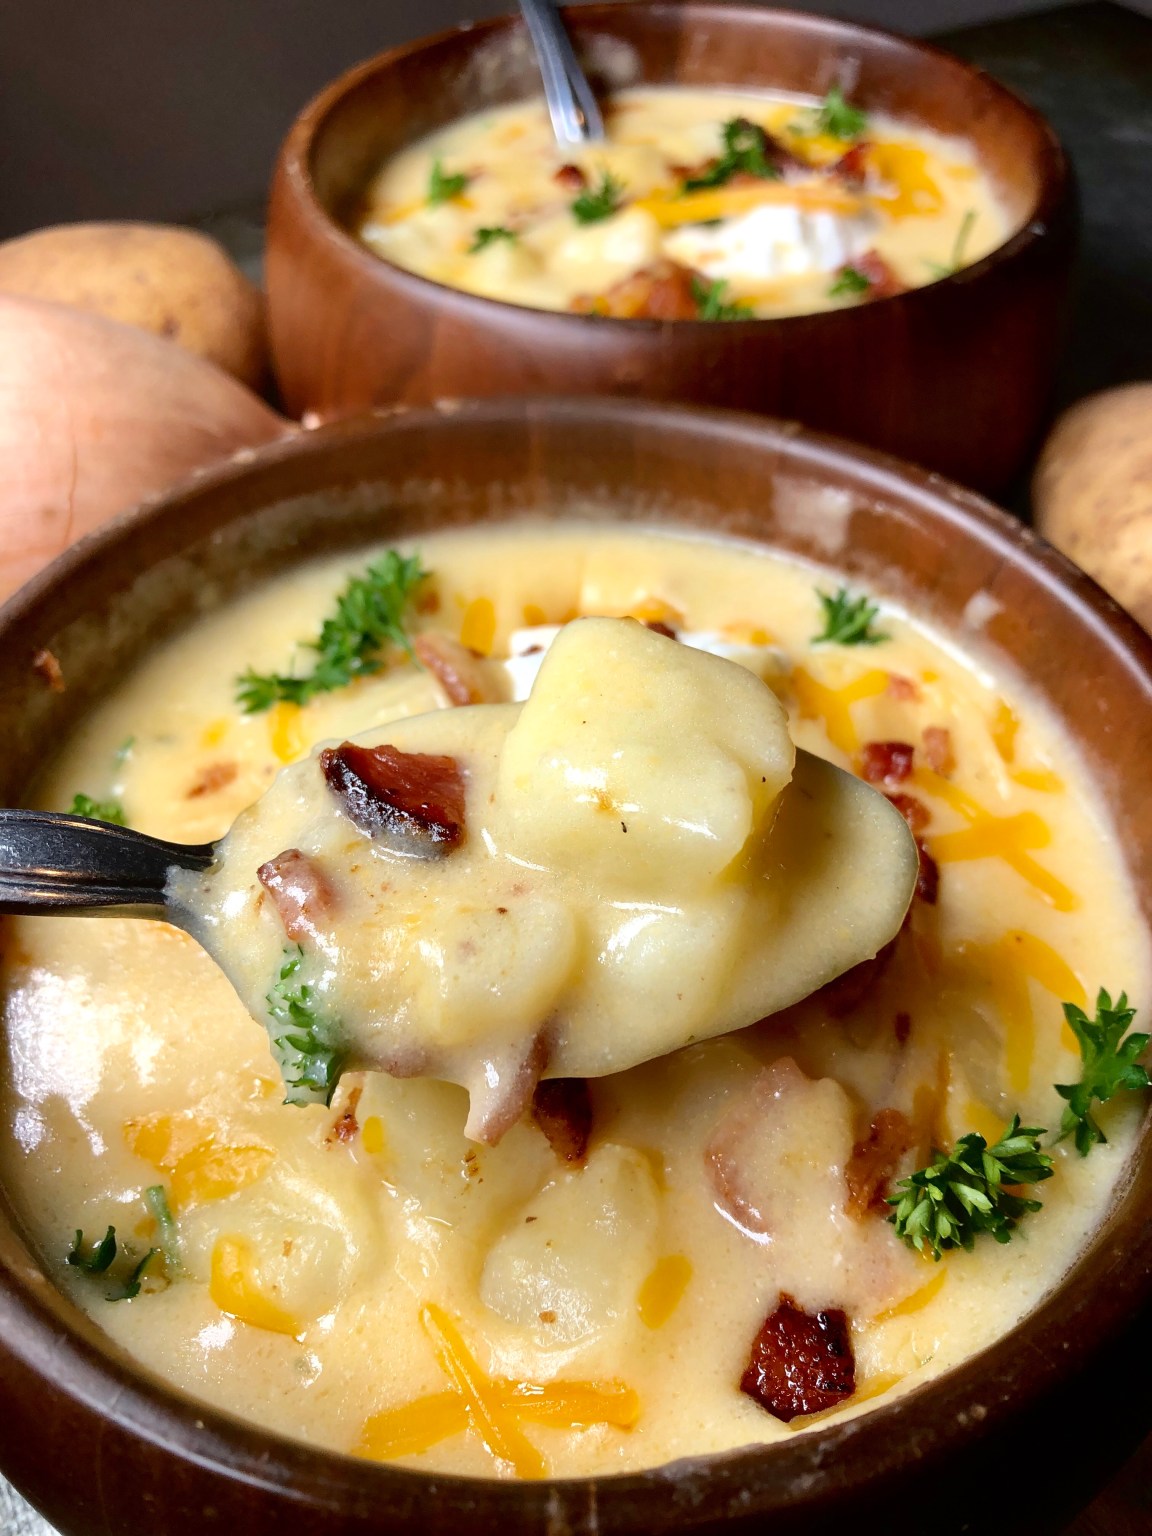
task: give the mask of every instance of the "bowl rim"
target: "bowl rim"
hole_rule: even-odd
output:
[[[452,1505],[476,1518],[539,1520],[538,1527],[633,1532],[683,1530],[735,1515],[768,1514],[802,1506],[855,1497],[908,1464],[892,1453],[918,1425],[920,1467],[992,1433],[1074,1373],[1152,1298],[1152,1221],[1118,1241],[1107,1217],[1090,1244],[1052,1290],[1008,1333],[937,1377],[844,1423],[809,1428],[793,1439],[683,1459],[642,1471],[525,1483],[430,1472],[374,1462],[304,1444],[199,1401],[127,1356],[61,1292],[0,1259],[0,1349],[55,1384],[60,1393],[179,1459],[290,1499],[299,1507],[382,1509],[393,1491],[417,1521]],[[1152,640],[1090,578],[1015,519],[980,497],[936,475],[842,440],[750,414],[640,401],[505,398],[363,413],[247,452],[116,519],[74,545],[0,608],[0,645],[21,646],[20,636],[59,588],[116,553],[127,551],[125,587],[151,566],[147,555],[131,558],[134,535],[162,522],[168,531],[166,555],[178,554],[208,537],[180,512],[300,458],[337,453],[342,446],[393,437],[402,451],[404,430],[437,421],[450,436],[452,420],[517,426],[582,421],[628,432],[662,427],[773,451],[790,471],[810,469],[828,479],[846,473],[880,501],[886,489],[913,498],[953,536],[974,538],[993,554],[1023,563],[1075,623],[1092,631],[1122,659],[1152,704]],[[1032,1346],[1064,1302],[1079,1301],[1078,1327],[1062,1333],[1059,1349],[1020,1351],[1022,1339]],[[1093,1307],[1094,1288],[1104,1280],[1119,1308],[1102,1321]],[[279,499],[275,494],[225,518],[221,526],[242,522]],[[989,1396],[974,1400],[984,1368],[993,1367]],[[1123,1177],[1113,1193],[1113,1211],[1125,1188]],[[313,487],[289,495],[324,494]]]
[[[450,295],[479,321],[496,311],[543,318],[536,323],[597,325],[620,333],[659,332],[670,324],[693,332],[721,323],[736,337],[767,327],[835,324],[864,306],[849,306],[778,316],[752,316],[721,322],[697,318],[669,321],[547,309],[474,293],[415,272],[368,248],[332,215],[316,191],[312,168],[314,150],[333,113],[345,98],[373,75],[394,69],[421,52],[456,41],[481,43],[520,24],[519,13],[505,12],[478,22],[464,22],[390,48],[347,69],[306,103],[290,127],[277,157],[277,178],[283,175],[317,230],[338,253],[369,278],[383,266],[395,282],[431,303]],[[978,280],[1021,255],[1045,238],[1069,198],[1072,178],[1067,153],[1047,118],[1028,101],[983,69],[929,41],[843,19],[742,0],[597,0],[563,8],[564,17],[592,27],[609,23],[614,15],[652,11],[777,19],[793,27],[834,39],[876,39],[941,66],[968,74],[1018,109],[1036,134],[1041,182],[1033,205],[1015,232],[976,262],[905,291],[872,301],[867,305],[921,303],[923,294]]]

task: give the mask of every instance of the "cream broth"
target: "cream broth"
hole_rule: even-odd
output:
[[[806,313],[869,301],[927,283],[982,258],[1005,241],[1014,229],[969,144],[877,113],[865,118],[836,93],[824,102],[787,95],[638,88],[623,92],[609,104],[606,142],[577,150],[557,145],[542,101],[525,102],[464,118],[409,147],[385,164],[368,189],[355,232],[378,255],[450,286],[525,306],[631,318],[732,319]]]
[[[453,1084],[368,1073],[344,1078],[331,1105],[287,1105],[264,1032],[194,940],[168,925],[116,920],[11,920],[5,931],[4,1177],[51,1270],[114,1338],[167,1380],[233,1413],[315,1444],[428,1469],[489,1475],[589,1475],[790,1437],[828,1414],[780,1418],[739,1387],[763,1326],[791,1298],[805,1316],[844,1311],[856,1387],[831,1412],[843,1418],[926,1380],[1003,1334],[1061,1277],[1102,1215],[1132,1146],[1140,1105],[1131,1094],[1098,1110],[1110,1140],[1081,1159],[1067,1141],[1051,1149],[1056,1171],[1006,1247],[985,1238],[932,1264],[911,1251],[871,1204],[866,1146],[884,1111],[901,1116],[911,1136],[892,1173],[900,1178],[971,1130],[996,1140],[1010,1116],[1053,1128],[1063,1107],[1052,1086],[1080,1075],[1060,1002],[1086,1003],[1101,985],[1148,1005],[1148,944],[1105,811],[1068,742],[1027,695],[896,610],[879,611],[875,645],[814,644],[836,577],[728,540],[643,531],[564,525],[428,537],[415,628],[481,652],[493,676],[518,631],[587,615],[629,616],[748,649],[786,708],[796,746],[868,775],[899,801],[925,848],[921,892],[888,960],[772,1019],[541,1100],[491,1147],[466,1139],[467,1094]],[[386,671],[298,706],[244,715],[234,701],[238,673],[287,670],[367,556],[306,566],[207,617],[157,651],[80,728],[38,790],[37,804],[64,809],[78,792],[119,801],[131,826],[185,842],[220,837],[286,764],[304,763],[313,747],[445,706],[452,678],[396,658]],[[135,1298],[121,1301],[123,1272],[85,1273],[64,1263],[74,1229],[84,1229],[86,1256],[111,1224],[134,1258],[163,1243]]]

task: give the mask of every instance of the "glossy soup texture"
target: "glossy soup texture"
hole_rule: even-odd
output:
[[[579,615],[634,616],[736,657],[771,683],[799,746],[881,781],[916,827],[926,852],[919,895],[886,963],[870,966],[775,1018],[619,1073],[546,1093],[491,1147],[466,1139],[467,1093],[450,1083],[369,1073],[343,1078],[331,1104],[288,1105],[265,1035],[197,944],[173,927],[134,920],[13,920],[4,937],[3,1176],[57,1281],[142,1363],[208,1403],[317,1445],[428,1469],[508,1477],[612,1472],[789,1436],[905,1392],[1007,1332],[1059,1279],[1101,1218],[1131,1148],[1140,1106],[1129,1096],[1100,1110],[1110,1140],[1082,1160],[1067,1142],[1054,1149],[1055,1172],[1006,1247],[986,1238],[933,1264],[899,1241],[881,1201],[892,1183],[971,1130],[995,1139],[1015,1112],[1029,1125],[1057,1126],[1062,1105],[1053,1088],[1080,1072],[1060,1004],[1124,989],[1141,1009],[1149,997],[1149,948],[1104,806],[1067,740],[1020,686],[964,655],[981,651],[978,628],[950,642],[883,604],[861,646],[816,641],[837,576],[733,541],[637,529],[529,526],[427,537],[414,620],[430,670],[403,660],[347,688],[247,715],[234,702],[238,673],[287,671],[371,552],[306,566],[203,618],[141,665],[78,731],[38,790],[38,804],[64,809],[78,792],[119,803],[132,826],[187,842],[218,838],[283,768],[325,742],[447,706],[457,641],[491,659],[471,662],[476,688],[521,691],[554,626]],[[829,1390],[805,1397],[742,1390],[770,1319],[776,1355],[813,1328],[836,1344]],[[112,1225],[121,1247],[105,1269],[94,1246]],[[89,1269],[65,1262],[79,1228]],[[158,1246],[128,1300],[135,1263]]]
[[[727,320],[797,314],[854,305],[924,285],[980,259],[1005,241],[1015,228],[969,144],[881,114],[864,115],[835,91],[823,102],[798,96],[637,87],[621,93],[607,105],[607,142],[579,149],[557,147],[542,100],[477,113],[434,133],[389,160],[370,184],[354,228],[366,245],[399,266],[476,294],[532,307],[630,318]]]

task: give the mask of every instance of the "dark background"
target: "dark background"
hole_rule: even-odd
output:
[[[302,104],[336,73],[386,47],[457,22],[510,9],[512,0],[8,0],[0,5],[0,238],[48,223],[87,218],[185,219],[249,204],[263,195],[277,145]],[[845,16],[921,35],[1052,6],[1052,0],[791,0],[795,8]],[[1152,0],[1136,0],[1151,11]]]

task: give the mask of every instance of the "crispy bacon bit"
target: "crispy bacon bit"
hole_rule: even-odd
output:
[[[750,1360],[740,1383],[740,1390],[779,1420],[788,1423],[794,1418],[831,1409],[855,1393],[855,1364],[845,1312],[835,1308],[812,1315],[799,1308],[792,1297],[782,1292],[776,1310],[766,1319],[753,1344]]]
[[[861,774],[869,783],[893,790],[910,776],[913,768],[914,748],[911,744],[898,741],[878,741],[865,744],[861,754]]]
[[[356,1085],[350,1089],[345,1105],[334,1121],[325,1139],[327,1146],[339,1143],[347,1144],[354,1140],[359,1131],[359,1126],[356,1113],[363,1091],[362,1085]]]
[[[316,862],[298,849],[289,849],[262,865],[257,872],[258,880],[272,898],[286,935],[294,941],[315,940],[319,935],[319,925],[337,906],[337,896],[327,877]]]
[[[887,1214],[886,1201],[890,1181],[904,1155],[916,1144],[917,1134],[907,1117],[898,1110],[886,1108],[880,1111],[871,1122],[867,1138],[856,1142],[845,1170],[847,1193],[845,1208],[846,1214],[861,1220],[871,1212]]]
[[[696,274],[690,269],[668,260],[662,259],[620,280],[600,296],[577,298],[572,306],[576,311],[626,319],[681,320],[698,318],[698,304],[693,285]]]
[[[585,1160],[592,1127],[592,1103],[587,1080],[582,1078],[558,1078],[538,1081],[533,1096],[531,1110],[533,1120],[545,1136],[553,1150],[562,1161],[582,1166]]]
[[[916,884],[916,897],[930,905],[936,905],[938,899],[939,881],[939,868],[936,862],[928,852],[922,840],[917,839],[917,847],[919,855],[919,871]]]
[[[550,1051],[546,1029],[541,1029],[528,1044],[520,1058],[497,1071],[494,1061],[485,1062],[481,1083],[469,1087],[470,1103],[464,1134],[471,1140],[494,1146],[528,1109],[540,1079],[547,1067]]]
[[[417,658],[437,680],[452,705],[460,705],[499,702],[501,698],[479,655],[446,634],[428,633],[415,637],[414,648]]]
[[[858,964],[823,986],[815,995],[823,1001],[829,1013],[835,1018],[842,1018],[859,1006],[878,984],[893,959],[898,939],[893,939],[873,957]]]
[[[865,297],[870,300],[877,300],[899,295],[906,291],[906,285],[896,274],[888,262],[880,253],[873,249],[856,259],[850,264],[868,280],[869,288]]]
[[[930,821],[930,811],[917,797],[902,793],[895,793],[885,796],[904,818],[912,832],[917,835],[925,831]]]
[[[52,650],[40,649],[33,655],[31,663],[32,669],[46,684],[52,693],[63,693],[66,686],[61,665]]]
[[[448,756],[408,753],[387,744],[366,749],[347,741],[337,749],[325,749],[320,755],[320,765],[328,786],[341,801],[344,811],[355,824],[370,836],[399,835],[427,852],[447,853],[460,843],[464,835],[465,794],[463,777],[457,760]]]
[[[906,1012],[897,1012],[894,1018],[893,1027],[896,1040],[902,1046],[906,1044],[910,1037],[912,1026],[911,1016]]]
[[[237,779],[239,769],[235,762],[219,762],[207,766],[186,792],[186,798],[195,799],[216,793]]]
[[[830,174],[832,178],[843,182],[853,189],[861,187],[866,179],[868,168],[867,163],[870,145],[865,142],[859,142],[840,157],[831,168]]]
[[[921,696],[921,690],[918,684],[912,679],[897,673],[888,673],[887,691],[894,698],[903,702],[918,702]]]
[[[928,726],[923,733],[923,747],[926,760],[933,771],[944,777],[950,777],[956,766],[956,762],[950,730],[939,726]]]
[[[659,620],[645,620],[644,623],[646,628],[657,634],[661,635],[675,641],[678,637],[676,631],[669,625]]]
[[[579,192],[587,186],[587,175],[581,167],[573,163],[565,163],[554,173],[553,180],[566,191]]]

